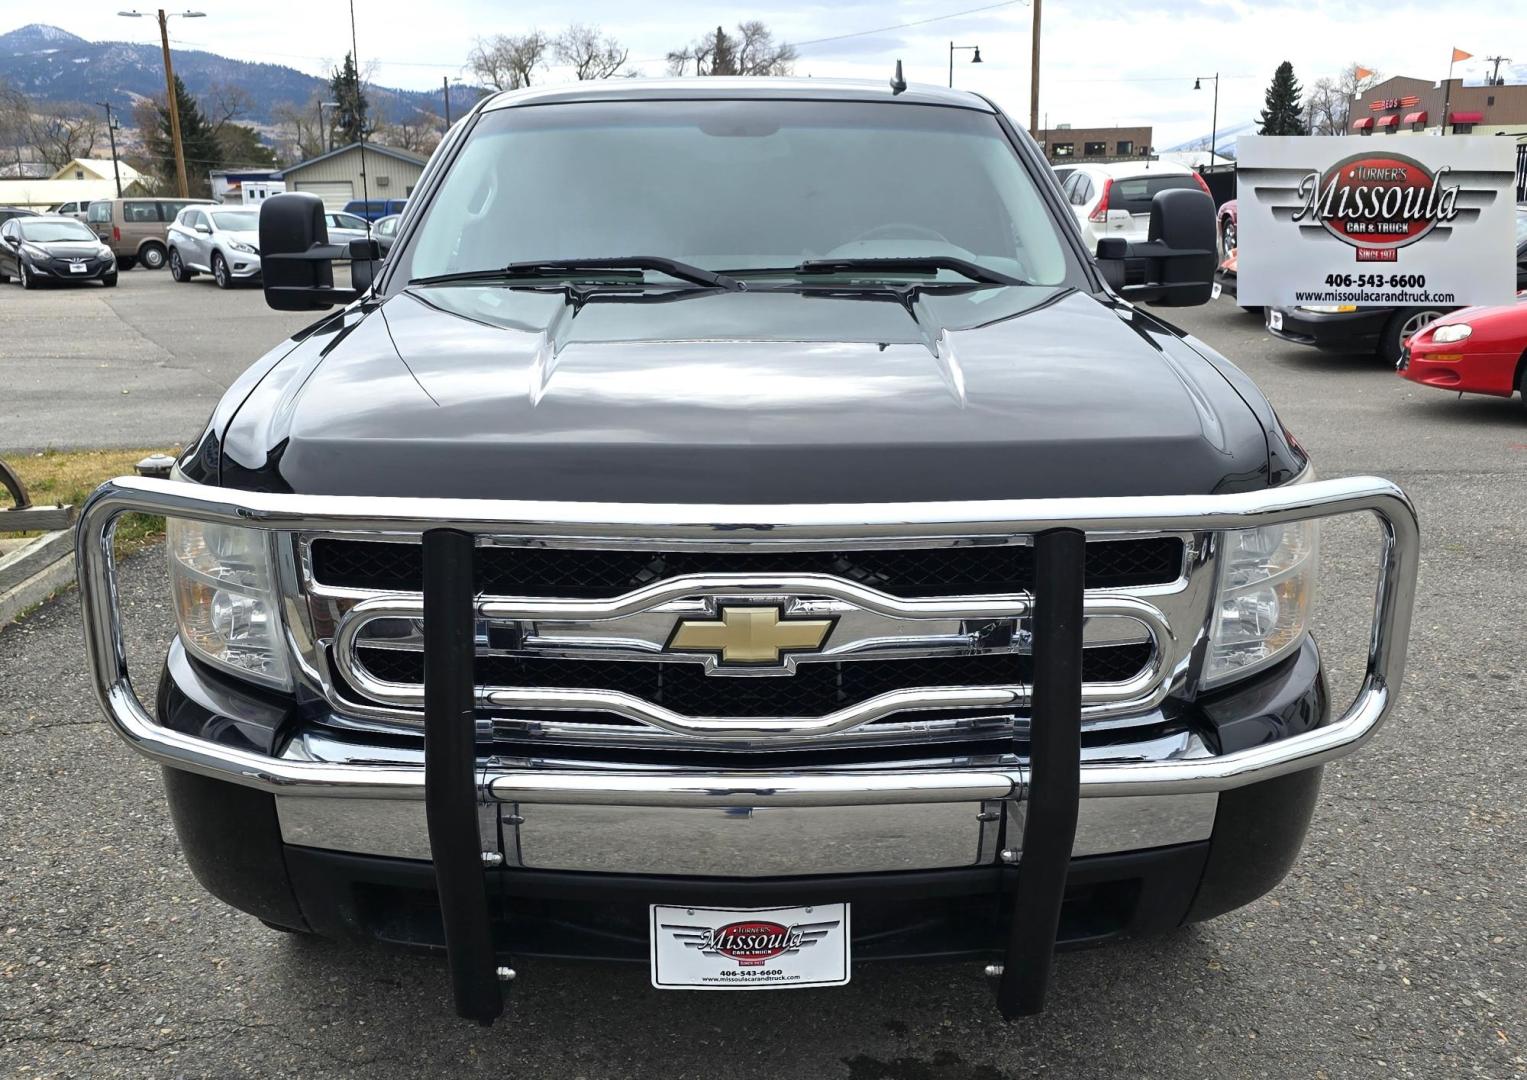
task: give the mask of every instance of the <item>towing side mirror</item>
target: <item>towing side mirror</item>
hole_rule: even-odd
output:
[[[1212,199],[1200,190],[1182,188],[1157,192],[1152,202],[1147,242],[1130,244],[1117,237],[1099,240],[1097,255],[1102,276],[1124,297],[1165,306],[1194,306],[1204,304],[1211,298],[1217,260],[1215,211]]]
[[[260,207],[259,236],[263,289],[267,305],[276,310],[297,311],[326,309],[337,303],[347,303],[358,295],[355,289],[335,289],[332,262],[346,254],[346,249],[329,243],[323,203],[319,197],[311,193],[293,192],[274,195],[264,200]]]

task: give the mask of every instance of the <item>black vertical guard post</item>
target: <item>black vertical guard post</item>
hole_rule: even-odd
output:
[[[1080,725],[1085,534],[1075,529],[1055,529],[1036,534],[1033,636],[1033,685],[1030,730],[1030,778],[1018,876],[1008,943],[998,990],[998,1006],[1005,1020],[1043,1011],[1079,809],[1080,767]]]
[[[422,537],[425,730],[425,804],[428,830],[455,1004],[458,1014],[488,1026],[502,1013],[503,1004],[492,937],[477,809],[474,644],[475,545],[470,533],[432,528]]]

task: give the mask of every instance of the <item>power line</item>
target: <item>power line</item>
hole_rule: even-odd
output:
[[[1027,3],[1027,0],[1003,0],[1003,1],[965,10],[873,29],[798,42],[789,43],[794,47],[798,48],[861,37],[939,22],[974,14]]]

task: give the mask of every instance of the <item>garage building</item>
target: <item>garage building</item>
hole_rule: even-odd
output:
[[[319,195],[328,210],[339,211],[351,200],[360,200],[368,190],[370,199],[405,199],[411,194],[422,173],[426,160],[408,152],[371,143],[364,146],[365,185],[363,181],[362,146],[358,143],[354,143],[286,168],[281,175],[287,191],[302,191]]]

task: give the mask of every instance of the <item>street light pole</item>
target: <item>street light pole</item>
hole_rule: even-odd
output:
[[[178,191],[181,198],[189,198],[189,191],[178,109],[178,97],[175,90],[175,83],[167,28],[168,18],[172,16],[163,9],[158,9],[157,18],[161,34],[162,54],[166,77],[167,103],[177,175]],[[178,17],[189,18],[204,17],[205,13],[194,11],[174,13]],[[118,12],[121,17],[138,18],[144,16],[135,10]]]
[[[953,41],[949,41],[949,76],[948,83],[949,87],[953,88],[954,60],[954,52],[959,51],[973,51],[973,57],[971,62],[977,64],[982,63],[979,46],[973,45],[956,45]]]
[[[1203,78],[1212,78],[1214,85],[1213,110],[1212,111],[1209,168],[1214,167],[1217,151],[1217,102],[1220,76],[1217,72],[1213,76],[1195,77],[1195,90],[1201,89],[1201,82]]]
[[[112,116],[112,108],[109,102],[96,102],[105,110],[111,150],[116,192],[118,198],[122,198],[122,191],[115,138],[116,124]]]

